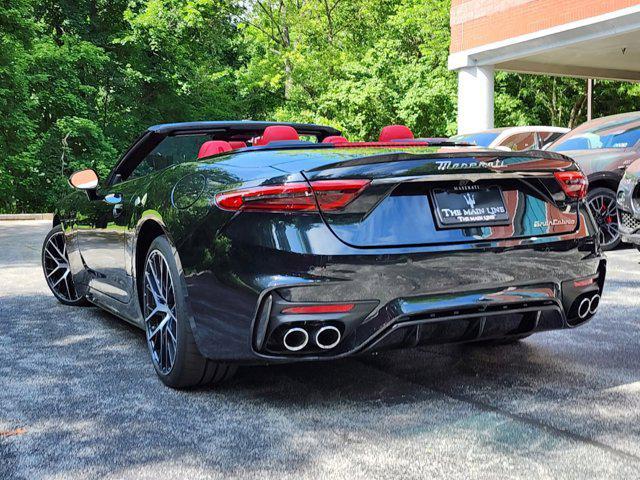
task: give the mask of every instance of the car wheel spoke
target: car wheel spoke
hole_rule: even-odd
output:
[[[162,283],[154,265],[154,259],[149,259],[153,261],[149,261],[150,271],[151,275],[152,275],[155,286],[155,295],[159,297],[163,300],[165,300],[165,299],[162,293]]]
[[[68,297],[70,297],[72,296],[71,289],[69,282],[69,276],[67,273],[64,278],[65,288],[67,292]]]
[[[53,260],[57,263],[58,263],[57,260],[53,254],[49,249],[49,247],[47,244],[44,249],[45,250],[45,254],[47,258]]]
[[[169,335],[170,335],[173,342],[177,342],[177,339],[174,333],[170,327],[167,327],[167,331]]]
[[[168,321],[171,317],[167,315],[153,331],[149,334],[149,338],[151,339],[160,332],[162,332],[166,325]]]
[[[60,251],[59,247],[57,246],[55,241],[52,241],[50,245],[56,252],[58,256],[58,258],[62,259],[66,258],[64,253]]]
[[[66,278],[68,274],[68,270],[67,270],[51,285],[53,289],[54,288],[61,284]]]
[[[155,315],[161,311],[161,310],[157,305],[150,313],[149,312],[145,318],[145,322],[147,322]]]
[[[152,295],[154,302],[156,306],[163,304],[163,300],[158,292],[159,288],[154,278],[150,276],[148,272],[145,272],[145,278],[148,282],[148,288]]]
[[[56,267],[48,273],[46,274],[47,278],[49,278],[55,273],[62,268],[60,265],[56,265]]]
[[[165,289],[163,293],[165,299],[169,300],[169,289],[171,284],[169,281],[169,273],[168,268],[164,268],[164,285]]]

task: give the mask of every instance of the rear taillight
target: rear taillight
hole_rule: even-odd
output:
[[[585,287],[594,284],[596,280],[595,278],[589,278],[587,279],[579,280],[575,280],[574,283],[574,287],[580,288],[581,287]]]
[[[350,312],[355,308],[355,304],[352,303],[348,304],[334,304],[314,305],[310,305],[284,308],[280,313],[287,314],[321,314],[344,313]]]
[[[311,182],[312,189],[315,194],[319,206],[322,211],[333,211],[343,208],[356,198],[369,184],[370,180],[324,180]]]
[[[255,187],[225,192],[216,194],[215,199],[216,203],[221,209],[233,211],[242,210],[263,210],[296,211],[315,210],[316,206],[312,191],[307,183],[298,182],[280,185]]]
[[[231,211],[274,211],[278,212],[289,211],[317,211],[319,206],[322,211],[340,210],[356,198],[369,183],[369,180],[322,180],[309,183],[296,182],[270,186],[264,186],[241,189],[216,194],[215,201],[219,208]]]
[[[582,199],[586,197],[588,186],[588,178],[580,171],[564,171],[560,172],[555,172],[554,176],[561,186],[566,195],[572,198],[578,199]]]

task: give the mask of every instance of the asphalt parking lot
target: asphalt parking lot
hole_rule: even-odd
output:
[[[430,477],[467,478],[540,478],[637,477],[640,464],[640,254],[633,248],[609,254],[609,273],[600,313],[588,324],[576,330],[539,334],[513,346],[491,347],[449,346],[413,349],[327,364],[244,368],[225,388],[177,392],[160,385],[148,360],[142,333],[96,308],[73,308],[60,305],[48,291],[40,269],[40,246],[50,223],[36,222],[0,222],[0,479],[151,478],[426,478]]]

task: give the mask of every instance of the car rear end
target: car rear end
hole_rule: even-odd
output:
[[[292,153],[289,162],[273,165],[280,173],[272,178],[241,183],[214,195],[217,250],[224,247],[211,269],[200,268],[187,277],[199,349],[212,359],[258,362],[330,359],[369,351],[426,344],[460,342],[521,336],[540,331],[576,327],[596,313],[606,271],[592,218],[585,207],[586,179],[570,158],[547,152],[508,153],[454,149],[348,147],[331,149],[309,149]]]

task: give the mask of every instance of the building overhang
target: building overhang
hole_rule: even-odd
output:
[[[543,30],[451,54],[448,62],[449,70],[458,70],[470,67],[493,66],[497,69],[517,72],[566,76],[634,81],[640,81],[640,5],[638,5]]]

